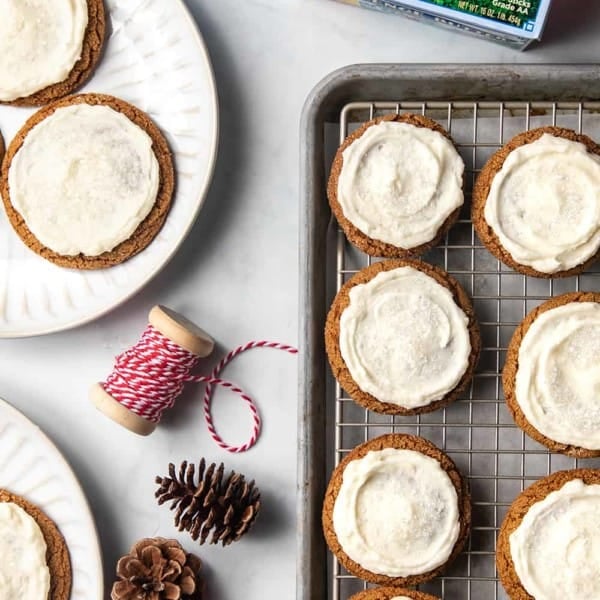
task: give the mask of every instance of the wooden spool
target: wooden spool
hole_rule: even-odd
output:
[[[183,316],[167,307],[157,305],[152,308],[148,316],[149,323],[163,335],[181,347],[201,358],[209,356],[214,348],[214,341],[206,332]],[[97,383],[90,389],[90,398],[96,408],[114,421],[136,434],[146,436],[154,431],[157,424],[146,419],[134,413],[121,404],[105,391],[101,384]]]

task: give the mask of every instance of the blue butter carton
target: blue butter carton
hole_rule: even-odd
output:
[[[345,3],[388,13],[402,15],[416,20],[425,21],[468,34],[488,39],[520,50],[525,49],[532,41],[540,40],[552,0],[337,0]]]

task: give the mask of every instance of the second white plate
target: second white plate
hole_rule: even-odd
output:
[[[103,578],[101,554],[96,529],[86,499],[71,469],[54,445],[40,429],[19,412],[4,401],[0,399],[0,487],[23,497],[38,506],[58,527],[64,537],[69,549],[73,578],[71,600],[103,600]]]
[[[149,114],[164,132],[174,154],[177,178],[174,202],[163,229],[146,250],[124,264],[101,271],[78,271],[59,268],[36,255],[23,245],[0,208],[0,337],[21,337],[56,332],[90,321],[117,306],[135,293],[156,274],[173,255],[193,224],[204,199],[213,171],[218,139],[218,103],[212,70],[207,51],[193,20],[181,0],[106,0],[109,29],[104,55],[94,75],[82,91],[112,94],[134,104]],[[7,144],[34,110],[0,105],[0,130]]]

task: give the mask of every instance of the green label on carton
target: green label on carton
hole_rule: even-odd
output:
[[[477,16],[483,17],[520,28],[526,31],[533,31],[538,10],[541,0],[423,0],[427,3]]]

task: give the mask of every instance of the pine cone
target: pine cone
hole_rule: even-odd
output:
[[[250,529],[258,514],[260,507],[260,494],[253,481],[247,483],[243,475],[231,472],[227,479],[223,480],[224,466],[222,462],[218,469],[214,463],[207,467],[203,458],[198,465],[198,483],[195,482],[195,466],[184,461],[176,474],[174,464],[169,464],[169,477],[156,477],[156,483],[160,486],[155,494],[160,505],[171,500],[170,510],[175,509],[175,525],[180,531],[187,530],[192,538],[204,545],[212,529],[211,544],[221,543],[225,546],[238,539]]]
[[[200,576],[202,563],[199,557],[186,553],[177,541],[161,538],[141,539],[134,545],[129,554],[121,558],[117,564],[118,581],[113,584],[111,600],[203,600],[203,583]]]

